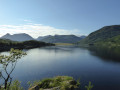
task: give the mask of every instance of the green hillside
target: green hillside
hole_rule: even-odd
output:
[[[100,45],[110,45],[108,44],[112,45],[116,44],[114,45],[119,45],[120,43],[119,44],[120,40],[120,25],[113,25],[111,26],[106,26],[94,32],[92,32],[92,33],[87,36],[89,37],[86,37],[86,38],[82,40],[77,43],[79,45],[83,45],[81,44],[85,45],[83,44],[92,45],[97,45],[95,44]]]
[[[118,47],[119,46],[120,48],[120,35],[116,35],[118,36],[115,36],[111,38],[106,39],[95,43],[96,46],[103,46],[106,47],[104,46],[109,47]]]

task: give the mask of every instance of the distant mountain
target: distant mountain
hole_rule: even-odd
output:
[[[120,35],[120,25],[114,25],[110,26],[106,26],[94,32],[93,32],[90,34],[84,39],[78,42],[78,44],[94,44],[100,42],[104,42],[102,41],[106,42],[110,40],[111,39],[112,40],[118,38],[116,36]]]
[[[23,41],[34,40],[30,35],[23,33],[10,35],[9,33],[1,37],[3,39],[9,39],[15,41]]]
[[[50,35],[46,35],[48,36],[40,36],[36,39],[39,41],[45,38],[50,37],[52,36]]]
[[[41,37],[40,36],[37,40],[49,43],[75,43],[79,41],[85,37],[78,37],[74,35],[53,35],[55,36],[48,35],[50,36]]]
[[[78,36],[83,39],[87,37],[83,35],[84,36]]]

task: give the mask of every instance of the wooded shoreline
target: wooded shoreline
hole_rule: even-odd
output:
[[[3,51],[8,51],[12,48],[17,49],[29,49],[41,47],[48,46],[55,46],[55,44],[42,42],[34,40],[26,41],[22,42],[18,42],[9,40],[0,39],[0,52]]]

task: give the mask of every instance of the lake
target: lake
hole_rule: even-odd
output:
[[[15,81],[15,79],[19,80],[24,88],[27,88],[27,83],[28,81],[39,80],[44,78],[57,76],[60,75],[65,75],[74,77],[75,79],[79,79],[80,77],[81,89],[82,90],[87,90],[83,87],[89,83],[87,82],[91,81],[94,86],[95,87],[91,90],[120,90],[120,63],[118,60],[117,62],[112,59],[108,58],[102,58],[102,56],[97,55],[94,51],[89,49],[72,46],[53,46],[49,47],[46,47],[38,48],[27,50],[25,50],[27,54],[27,55],[18,61],[16,67],[11,75]],[[7,52],[3,52],[4,55]],[[104,53],[103,53],[104,55],[106,54]]]

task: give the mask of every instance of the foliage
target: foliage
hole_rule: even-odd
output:
[[[80,85],[79,81],[76,82],[72,77],[64,76],[56,76],[58,77],[51,78],[47,78],[40,81],[36,81],[32,83],[29,82],[30,88],[29,90],[32,90],[33,87],[38,86],[40,90],[41,89],[43,89],[54,88],[52,89],[59,88],[61,90],[68,90],[72,88],[78,88],[79,84]]]
[[[15,80],[15,82],[14,80],[8,88],[8,85],[6,89],[2,88],[0,90],[24,90],[23,87],[20,86],[20,82],[17,80]]]
[[[3,67],[6,68],[10,62],[11,63],[17,62],[15,61],[19,59],[23,56],[27,54],[21,51],[22,50],[14,49],[12,48],[10,51],[10,52],[9,56],[5,55],[0,55],[0,64],[3,64]]]
[[[28,90],[45,90],[43,89],[47,90],[45,89],[56,90],[75,90],[73,89],[78,88],[79,85],[80,87],[80,82],[78,79],[76,83],[72,77],[64,76],[56,76],[58,77],[50,78],[45,78],[45,79],[32,82],[28,82],[29,87],[30,86]],[[0,90],[24,90],[23,86],[22,88],[19,81],[18,80],[14,80],[16,81],[13,81],[11,85],[5,89],[4,88],[0,88]],[[88,86],[86,86],[84,87],[88,90],[92,90],[93,86],[93,84],[92,86],[90,81]],[[38,87],[37,88],[37,89],[34,88]]]
[[[116,47],[120,47],[120,35],[114,37],[107,39],[106,39],[102,41],[101,41],[95,43],[96,46],[100,46],[109,48]]]
[[[93,84],[92,86],[90,81],[87,87],[86,85],[85,87],[87,90],[91,90],[93,88]]]
[[[33,40],[20,42],[8,40],[9,39],[0,39],[0,51],[10,50],[12,48],[20,49],[24,49],[35,48],[45,46],[53,46],[54,44],[42,42]]]
[[[9,55],[0,55],[0,65],[2,66],[0,72],[1,79],[5,80],[3,81],[5,82],[1,85],[4,85],[4,89],[9,88],[12,82],[12,78],[10,76],[13,71],[15,68],[17,61],[22,57],[26,55],[26,53],[21,51],[22,50],[14,49],[12,48],[10,51]],[[3,73],[7,75],[3,76]],[[5,77],[6,76],[8,77]]]

